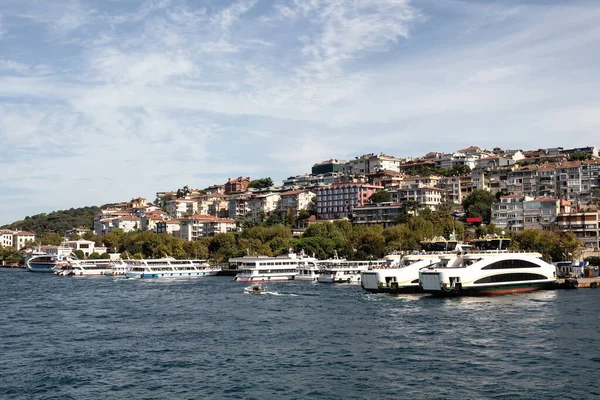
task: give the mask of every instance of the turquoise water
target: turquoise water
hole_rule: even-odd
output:
[[[232,282],[228,276],[173,281],[59,277],[0,268],[0,399],[399,399],[600,399],[597,381],[600,376],[600,290],[549,291],[489,298],[432,299],[421,295],[392,296],[365,294],[359,286],[337,286],[296,282],[270,284],[266,295],[243,294],[246,285]]]

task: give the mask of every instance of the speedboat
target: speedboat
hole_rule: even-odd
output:
[[[266,293],[267,288],[259,284],[255,284],[253,285],[245,288],[244,291],[245,293],[254,294],[259,294]]]

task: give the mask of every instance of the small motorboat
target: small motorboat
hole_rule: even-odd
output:
[[[259,284],[256,284],[245,288],[245,293],[258,294],[265,293],[267,289],[263,286]]]

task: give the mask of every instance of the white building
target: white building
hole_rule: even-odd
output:
[[[277,210],[281,197],[279,193],[268,193],[264,194],[256,195],[251,196],[249,201],[250,213],[250,218],[254,221],[260,220],[261,216],[267,216],[273,211]]]
[[[525,202],[533,200],[533,197],[529,197],[521,195],[515,194],[514,195],[502,196],[500,198],[500,202],[492,204],[492,221],[496,227],[500,229],[514,231],[523,230],[525,225],[524,222],[524,206]]]
[[[125,232],[130,232],[138,230],[141,230],[141,221],[139,217],[130,215],[112,219],[112,225],[111,230],[117,229],[121,229]]]
[[[198,203],[196,199],[189,199],[182,198],[170,200],[166,202],[166,210],[168,214],[171,218],[180,218],[193,215],[198,212]]]
[[[12,247],[13,245],[13,232],[9,230],[0,230],[0,245],[3,247]]]
[[[342,169],[342,172],[347,175],[365,175],[377,172],[383,170],[388,170],[396,172],[400,172],[401,159],[381,153],[378,155],[371,153],[357,157],[356,158],[345,163]]]
[[[63,242],[63,245],[71,248],[73,252],[81,250],[87,258],[93,253],[102,254],[106,253],[107,249],[106,247],[99,247],[95,246],[95,242],[81,239],[77,240]]]
[[[281,197],[277,211],[280,212],[287,213],[291,209],[295,209],[296,213],[302,210],[307,210],[311,202],[312,198],[316,196],[316,193],[308,190],[292,190],[280,194]]]
[[[34,243],[36,238],[34,233],[26,231],[17,231],[13,233],[13,247],[19,250],[26,246],[28,244]]]
[[[391,201],[395,203],[400,202],[405,202],[410,201],[419,203],[422,207],[427,206],[433,210],[437,209],[439,205],[445,202],[447,198],[446,191],[443,189],[435,187],[423,186],[417,186],[408,188],[404,187],[394,190],[390,190],[390,195]]]
[[[179,236],[180,222],[178,219],[173,219],[171,220],[167,220],[161,221],[156,223],[156,233],[160,234],[164,233],[168,234],[172,234],[174,236]]]
[[[212,236],[219,233],[224,233],[231,232],[236,230],[236,224],[235,220],[229,219],[219,218],[209,215],[195,215],[190,217],[181,219],[179,225],[179,237],[184,240],[190,241],[199,239],[199,238]]]

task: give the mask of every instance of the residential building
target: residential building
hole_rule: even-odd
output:
[[[280,201],[277,210],[279,212],[286,213],[291,209],[295,210],[296,214],[301,210],[307,210],[311,204],[312,198],[316,196],[315,192],[307,190],[293,190],[280,193]]]
[[[472,193],[473,187],[470,175],[466,175],[464,176],[458,176],[442,177],[438,182],[437,187],[446,190],[447,201],[451,201],[456,204],[461,204],[465,197]]]
[[[250,205],[249,201],[252,195],[246,194],[238,194],[236,195],[231,195],[229,198],[228,213],[229,211],[229,218],[236,220],[244,218],[248,218],[250,214]]]
[[[383,189],[383,187],[374,185],[355,183],[341,183],[334,184],[327,188],[320,188],[316,190],[317,204],[317,219],[337,219],[351,216],[355,207],[362,206],[370,202],[369,197],[377,191]]]
[[[585,248],[597,249],[600,248],[600,233],[599,229],[600,217],[599,213],[597,209],[585,211],[563,212],[559,213],[557,217],[557,227],[562,230],[572,232],[582,241]]]
[[[434,187],[420,185],[416,185],[411,187],[402,187],[394,190],[390,190],[390,195],[392,202],[402,203],[407,202],[417,202],[423,207],[428,207],[433,210],[435,210],[443,203],[447,201],[447,194],[445,189]]]
[[[215,217],[227,217],[229,213],[229,196],[222,194],[215,193],[213,194],[209,194],[198,197],[197,201],[198,205],[198,213],[200,214],[211,215]]]
[[[227,194],[238,193],[246,191],[247,188],[250,182],[250,177],[246,177],[244,178],[240,176],[236,179],[228,179],[227,183],[225,183],[224,188],[224,193]]]
[[[173,199],[166,202],[166,210],[168,215],[172,218],[181,218],[186,216],[190,216],[198,213],[198,203],[196,199],[186,198],[179,198],[177,199]]]
[[[225,185],[223,185],[215,184],[204,189],[204,193],[205,192],[208,194],[225,194]]]
[[[537,195],[537,171],[538,167],[534,165],[529,165],[507,172],[506,189],[508,193],[518,195],[534,197]]]
[[[319,175],[331,173],[341,173],[343,170],[344,164],[346,164],[346,161],[334,159],[329,159],[319,163],[315,163],[312,167],[311,172],[312,175]]]
[[[28,244],[34,243],[36,238],[35,234],[31,232],[25,231],[17,231],[13,233],[13,247],[17,249],[17,250],[21,250],[23,248]]]
[[[130,232],[134,231],[141,230],[141,222],[140,218],[132,215],[127,215],[129,216],[124,216],[112,219],[112,229],[109,230],[119,229],[125,232]]]
[[[66,231],[65,235],[66,237],[70,237],[76,235],[81,237],[87,233],[91,233],[92,232],[90,228],[84,227],[80,227],[76,228],[73,228],[69,230]]]
[[[574,161],[562,163],[556,167],[556,195],[567,200],[578,199],[582,191],[582,169],[581,171],[582,161]]]
[[[400,172],[401,159],[381,153],[378,155],[371,153],[356,157],[353,160],[346,162],[343,167],[342,172],[347,175],[367,175],[382,170],[388,170],[396,172]]]
[[[171,234],[176,237],[180,236],[179,235],[180,225],[180,221],[177,219],[169,219],[171,220],[156,221],[156,233],[161,234]]]
[[[14,235],[13,231],[7,230],[0,230],[0,247],[13,247],[13,241]]]
[[[426,175],[424,176],[415,176],[405,177],[403,181],[402,187],[407,188],[409,187],[424,186],[434,187],[438,185],[443,176],[433,175]]]
[[[533,200],[533,197],[528,197],[514,193],[513,195],[501,196],[498,203],[493,203],[491,213],[492,215],[491,220],[497,228],[510,231],[518,231],[524,229],[524,202],[527,201]]]
[[[89,257],[93,253],[102,254],[106,253],[107,249],[108,248],[104,247],[96,246],[94,241],[85,240],[83,239],[72,241],[67,241],[63,242],[63,245],[71,248],[73,252],[80,250],[84,253],[85,257]]]
[[[193,216],[181,219],[179,223],[179,237],[184,240],[190,241],[205,237],[212,236],[218,233],[224,233],[231,232],[236,230],[236,224],[235,220],[229,219],[219,218],[209,215],[195,215]]]
[[[402,209],[402,203],[384,202],[382,203],[372,203],[357,207],[354,208],[353,213],[352,223],[362,225],[368,225],[379,224],[384,227],[393,226]]]
[[[250,215],[249,216],[251,220],[256,221],[260,221],[264,217],[269,215],[273,211],[277,210],[281,197],[279,193],[266,193],[264,194],[252,195],[249,200]]]
[[[524,229],[548,229],[556,223],[557,216],[560,211],[560,200],[553,198],[536,198],[536,199],[524,201],[523,205],[524,209]]]
[[[324,186],[339,182],[344,179],[344,175],[340,172],[328,172],[323,174],[313,175],[306,174],[288,177],[287,179],[283,180],[283,186],[286,187],[295,186],[293,187],[314,188],[321,186]]]
[[[398,172],[386,170],[383,170],[370,174],[367,176],[369,183],[378,186],[382,186],[385,188],[398,187],[404,184],[404,181],[407,177],[407,175]]]

